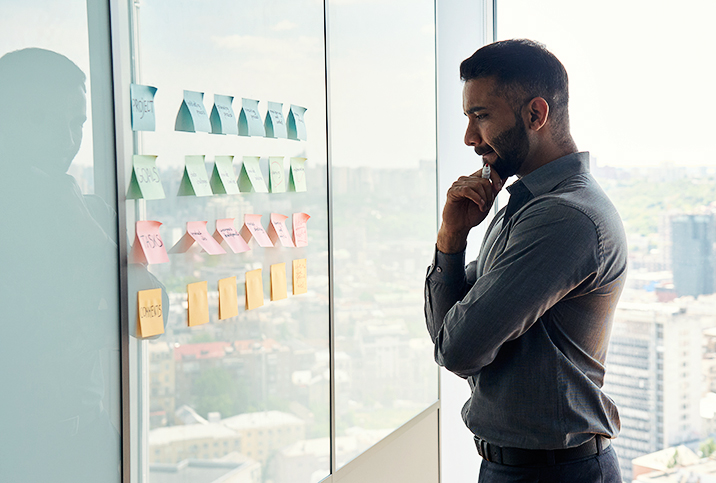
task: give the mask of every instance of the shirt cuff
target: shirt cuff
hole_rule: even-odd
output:
[[[428,270],[427,278],[430,282],[446,284],[461,283],[465,280],[465,251],[452,254],[446,254],[439,251],[436,246],[433,261]]]

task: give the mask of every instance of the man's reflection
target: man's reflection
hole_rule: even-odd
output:
[[[104,384],[118,359],[117,294],[115,268],[117,249],[113,234],[116,219],[108,206],[96,197],[90,202],[83,196],[75,179],[67,172],[80,147],[86,114],[85,74],[65,56],[47,50],[27,49],[9,53],[0,58],[0,200],[2,204],[0,302],[0,392],[0,482],[119,482],[118,466],[107,462],[120,460],[119,434],[110,422],[105,401],[118,401],[118,381],[113,385]],[[105,393],[113,391],[111,400]]]

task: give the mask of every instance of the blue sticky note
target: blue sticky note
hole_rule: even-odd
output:
[[[211,112],[210,118],[211,128],[211,132],[215,134],[229,134],[238,135],[238,125],[232,106],[233,96],[229,96],[214,94],[214,105]]]
[[[131,122],[133,131],[155,131],[155,121],[154,98],[157,89],[156,87],[133,84],[130,84],[131,110]]]
[[[307,109],[305,107],[297,106],[292,104],[291,103],[287,121],[288,127],[288,138],[296,140],[306,140],[307,138],[306,128],[304,119],[304,115]]]
[[[242,108],[239,115],[238,127],[239,135],[246,136],[256,136],[265,137],[266,133],[258,109],[259,100],[257,100],[242,98]]]
[[[175,131],[196,132],[211,132],[211,124],[206,110],[203,103],[204,93],[185,90],[183,100],[176,118]]]
[[[275,138],[287,138],[287,132],[286,125],[282,111],[282,103],[270,102],[269,100],[268,105],[268,109],[265,120],[264,125],[266,133],[266,137]]]

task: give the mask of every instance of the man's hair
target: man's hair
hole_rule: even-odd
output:
[[[561,142],[569,138],[568,93],[568,76],[566,70],[560,61],[540,43],[525,39],[512,39],[489,44],[479,49],[471,56],[463,61],[460,66],[460,76],[463,81],[491,77],[496,79],[498,94],[505,96],[516,112],[528,101],[536,97],[543,97],[550,107],[550,117],[553,123],[556,141]]]

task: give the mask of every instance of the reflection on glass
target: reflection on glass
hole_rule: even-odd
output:
[[[118,337],[116,216],[113,207],[98,196],[84,194],[79,184],[86,180],[67,173],[82,144],[83,125],[87,119],[87,75],[66,56],[47,49],[29,48],[6,53],[0,59],[0,180],[0,199],[4,228],[0,236],[2,276],[0,282],[3,331],[0,341],[0,387],[3,395],[0,399],[0,480],[10,482],[51,481],[64,482],[119,481],[119,434],[110,413],[118,410]],[[110,158],[97,163],[113,163]]]

